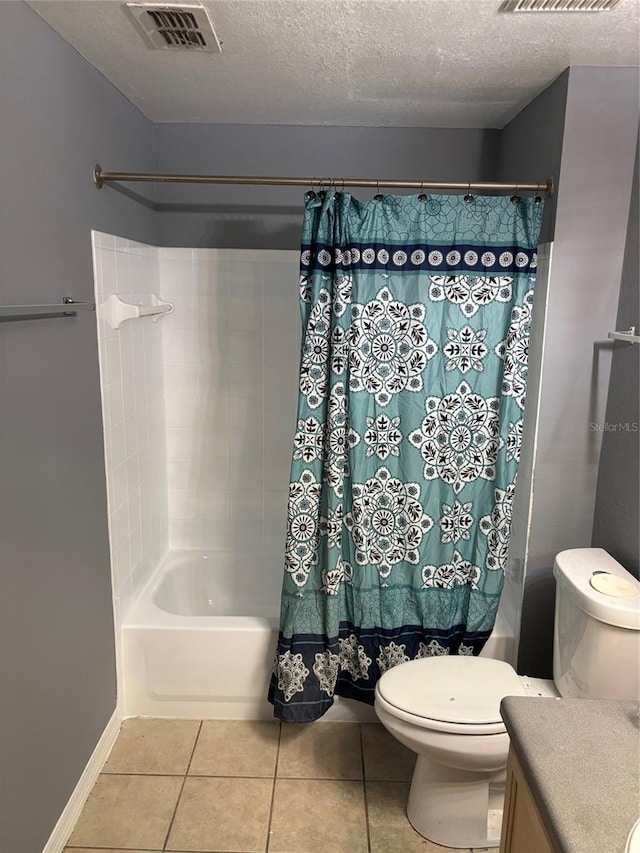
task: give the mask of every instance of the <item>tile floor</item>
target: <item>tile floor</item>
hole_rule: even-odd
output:
[[[153,853],[402,853],[453,853],[457,851],[432,844],[416,834],[404,816],[414,756],[376,723],[319,723],[304,725],[284,725],[274,722],[164,720],[135,718],[124,722],[121,732],[68,842],[65,853]]]

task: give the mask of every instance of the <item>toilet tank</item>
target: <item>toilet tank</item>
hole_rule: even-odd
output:
[[[553,570],[556,583],[553,666],[554,681],[562,697],[640,700],[640,582],[604,550],[595,548],[565,550],[557,555]]]

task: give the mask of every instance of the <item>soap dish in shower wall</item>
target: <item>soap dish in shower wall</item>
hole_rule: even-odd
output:
[[[110,294],[103,303],[98,306],[98,315],[109,324],[112,329],[118,330],[124,321],[150,316],[153,322],[157,322],[162,315],[172,312],[174,308],[173,304],[162,300],[157,295],[151,294],[151,304],[131,303],[125,302],[115,294]]]

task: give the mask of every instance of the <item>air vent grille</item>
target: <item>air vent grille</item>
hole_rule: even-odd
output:
[[[499,10],[506,12],[597,12],[611,10],[619,4],[622,0],[505,0]]]
[[[148,46],[155,49],[184,50],[203,52],[221,52],[221,45],[206,9],[200,4],[171,5],[154,3],[127,3],[126,7]]]

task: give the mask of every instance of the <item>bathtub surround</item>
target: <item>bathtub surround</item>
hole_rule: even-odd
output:
[[[153,247],[94,233],[98,327],[110,536],[119,675],[125,714],[242,717],[267,716],[266,689],[275,642],[275,628],[282,575],[291,446],[293,440],[300,339],[298,304],[299,252],[171,249]],[[149,301],[151,292],[174,304],[174,310],[154,324],[149,317],[127,321],[115,332],[101,319],[100,304],[112,292],[129,301]],[[130,614],[130,607],[169,548],[172,555],[157,569],[160,576],[174,564],[190,563],[194,571],[177,571],[172,595],[165,596],[165,621],[150,617],[144,602]],[[236,655],[240,684],[226,676],[230,654]],[[224,617],[221,626],[209,621],[215,615]]]
[[[266,560],[260,572],[266,583],[280,589],[291,446],[294,431],[300,328],[297,304],[298,286],[298,252],[159,248],[159,292],[176,307],[162,322],[167,449],[170,545],[172,549],[264,550]]]
[[[116,640],[116,648],[120,651],[120,633],[129,608],[168,548],[167,476],[161,321],[156,323],[149,317],[126,321],[115,331],[102,316],[101,306],[110,295],[116,294],[126,302],[150,304],[152,294],[158,290],[158,260],[156,247],[94,231],[92,235],[94,258],[95,291],[107,485],[107,500]],[[118,668],[121,673],[122,662],[119,658]]]
[[[130,300],[146,300],[152,291],[175,306],[155,324],[148,317],[127,322],[115,333],[98,317],[112,566],[118,645],[119,674],[124,715],[255,718],[269,719],[273,712],[265,697],[277,635],[277,618],[282,575],[291,448],[294,435],[300,341],[298,252],[220,250],[158,249],[96,233],[97,303],[113,291]],[[514,631],[500,618],[485,654],[510,661]],[[369,707],[338,700],[327,719],[372,719]],[[155,563],[167,544],[171,550],[156,570]],[[166,488],[167,506],[160,498]]]
[[[237,587],[239,574],[260,565],[259,578],[243,587],[265,606],[255,614],[275,619],[281,580],[291,446],[295,424],[296,370],[299,357],[298,252],[162,249],[98,233],[94,237],[97,312],[111,555],[119,677],[127,713],[143,713],[140,692],[152,689],[157,660],[151,657],[148,676],[137,658],[123,671],[122,631],[131,606],[168,550],[208,550],[236,562],[239,571],[226,573],[226,585],[218,589],[214,576],[210,595],[217,602]],[[101,318],[100,305],[112,292],[131,302],[149,302],[152,292],[173,304],[175,310],[155,323],[148,317],[127,321],[115,331]],[[167,701],[191,702],[197,694],[191,685],[165,683],[161,692]],[[248,616],[241,606],[247,595],[238,597],[235,615]],[[230,712],[224,698],[216,713]],[[171,659],[170,646],[162,654]],[[173,652],[183,654],[179,643]]]
[[[10,853],[41,852],[116,708],[116,679],[96,330],[93,314],[83,313],[74,318],[20,321],[0,325],[0,540],[2,649],[0,703],[0,850]],[[65,294],[83,301],[93,301],[90,227],[155,242],[154,213],[119,192],[101,198],[90,183],[90,165],[96,157],[141,171],[152,170],[152,123],[22,2],[1,2],[0,7],[0,196],[0,292],[2,304],[59,302]]]
[[[110,531],[117,632],[126,620],[127,611],[168,548],[263,553],[261,576],[265,589],[280,589],[291,444],[295,423],[296,371],[299,355],[298,252],[173,249],[154,247],[95,233],[96,290]],[[130,302],[148,302],[153,292],[174,305],[174,310],[155,323],[148,317],[127,321],[115,332],[101,318],[99,304],[113,292]]]
[[[299,252],[158,248],[95,233],[96,290],[112,566],[118,648],[118,673],[125,715],[268,718],[273,714],[265,695],[273,656],[282,573],[291,449],[294,436],[300,344],[299,293]],[[128,321],[114,332],[101,319],[99,304],[112,292],[130,301],[148,301],[151,292],[174,304],[174,310],[154,324],[149,317]],[[506,660],[512,660],[513,630],[501,617],[485,653]],[[370,707],[338,700],[328,719],[368,719]],[[224,662],[232,652],[238,678],[227,679]],[[224,663],[215,679],[208,662],[214,660]],[[505,602],[504,612],[512,612],[517,604]],[[167,560],[158,560],[169,546]]]

